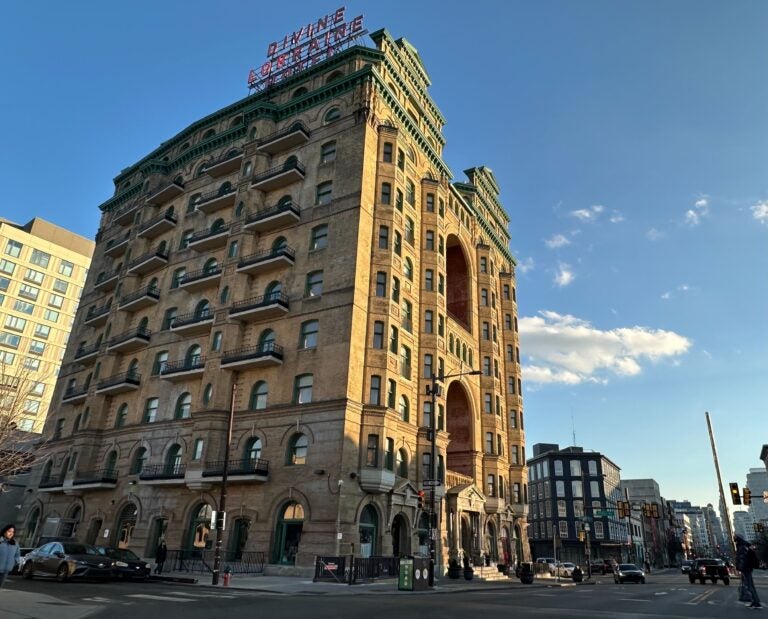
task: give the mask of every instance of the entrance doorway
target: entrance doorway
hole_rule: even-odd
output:
[[[119,517],[116,528],[116,547],[124,549],[129,548],[133,531],[136,524],[137,516],[137,510],[136,506],[132,504],[128,504],[122,510]]]
[[[360,557],[370,557],[376,555],[376,545],[378,534],[378,516],[373,506],[367,505],[363,510],[360,517],[359,529]]]
[[[410,554],[410,547],[408,529],[407,523],[402,515],[398,513],[393,520],[391,531],[393,547],[393,555],[396,557],[404,556]]]
[[[188,534],[187,548],[191,550],[201,551],[206,549],[210,549],[212,545],[212,541],[210,540],[211,524],[213,509],[209,504],[200,504],[198,508],[192,512]]]
[[[304,518],[304,509],[299,503],[293,502],[289,502],[284,508],[278,521],[276,530],[273,557],[275,563],[287,565],[294,565],[300,542]]]

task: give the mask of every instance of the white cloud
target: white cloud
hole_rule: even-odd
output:
[[[694,206],[699,209],[704,209],[708,207],[709,203],[708,198],[704,197],[702,197],[694,203]]]
[[[559,287],[565,287],[571,284],[575,277],[574,273],[571,269],[570,265],[564,263],[560,263],[556,274],[553,281]]]
[[[534,269],[535,265],[533,258],[528,257],[523,260],[519,262],[516,267],[517,272],[525,274]]]
[[[571,242],[568,238],[561,234],[555,234],[549,239],[545,240],[545,243],[548,248],[553,249],[563,247],[571,244]]]
[[[550,311],[541,311],[537,316],[520,318],[521,347],[526,355],[524,378],[527,382],[576,384],[585,383],[606,383],[611,376],[635,376],[642,373],[644,364],[674,359],[688,351],[692,344],[690,340],[674,332],[637,326],[602,331],[587,321],[568,315],[563,315]]]
[[[703,218],[709,216],[709,196],[703,195],[698,198],[694,203],[694,208],[687,210],[684,216],[684,220],[686,224],[692,227],[698,226],[701,222]]]
[[[651,228],[646,232],[646,236],[649,240],[654,241],[660,240],[666,236],[665,232],[656,228]]]
[[[600,214],[605,210],[605,207],[601,205],[594,205],[589,208],[585,209],[578,209],[570,212],[571,215],[583,221],[588,222],[595,221]]]
[[[692,227],[696,226],[700,224],[701,220],[699,213],[690,209],[686,211],[684,218],[686,224]]]
[[[661,299],[666,300],[668,300],[672,297],[671,292],[667,291],[668,292],[664,292],[661,296]]]
[[[764,200],[750,207],[753,215],[753,218],[763,224],[768,223],[768,200]]]
[[[619,211],[615,210],[613,210],[611,215],[609,218],[610,223],[614,223],[614,224],[618,223],[623,222],[625,218],[624,217]]]
[[[681,292],[688,292],[692,289],[691,288],[688,284],[683,283],[677,287],[677,290]]]

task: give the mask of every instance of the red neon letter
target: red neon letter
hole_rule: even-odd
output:
[[[337,9],[333,15],[333,23],[339,23],[344,21],[344,17],[345,7],[340,7],[342,8]]]
[[[362,29],[363,15],[358,15],[349,25],[350,32],[355,32]]]
[[[277,42],[272,42],[268,47],[268,49],[267,56],[271,56],[275,54],[277,50],[278,46]]]

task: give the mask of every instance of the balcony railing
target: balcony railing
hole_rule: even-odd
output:
[[[134,292],[124,296],[120,299],[119,306],[122,307],[133,304],[141,299],[147,298],[152,299],[155,301],[159,300],[160,290],[156,285],[148,285]],[[149,304],[153,302],[152,300]]]
[[[138,206],[138,202],[133,202],[121,208],[114,212],[112,219],[112,223],[122,224],[131,222],[133,218],[133,214],[136,210]]]
[[[241,361],[258,359],[263,358],[269,358],[283,360],[283,347],[273,342],[267,342],[260,345],[251,347],[245,347],[225,352],[222,357],[221,362],[222,366],[226,364],[233,364]]]
[[[271,267],[279,266],[282,263],[293,264],[295,261],[295,250],[287,246],[278,248],[263,250],[243,257],[238,261],[237,270],[240,272],[258,272],[266,270]]]
[[[300,207],[292,203],[282,204],[263,210],[248,215],[243,226],[245,230],[253,230],[258,232],[262,232],[279,229],[297,222],[300,220]]]
[[[74,355],[74,359],[77,360],[83,357],[98,353],[101,346],[101,342],[97,342],[90,345],[79,346]]]
[[[78,471],[73,480],[73,485],[75,486],[79,485],[105,483],[108,484],[116,484],[118,477],[118,473],[116,469],[112,468],[103,468],[91,471]]]
[[[258,141],[258,150],[274,154],[305,143],[310,139],[310,131],[302,122],[294,122],[289,127],[279,130],[268,135]]]
[[[228,475],[232,476],[245,475],[258,475],[267,476],[269,471],[269,461],[259,458],[249,459],[229,460],[228,467]],[[202,476],[204,477],[220,476],[223,475],[225,460],[218,460],[216,461],[206,461]]]
[[[163,186],[156,191],[149,197],[146,199],[146,203],[158,206],[176,197],[184,192],[184,184],[174,181]]]
[[[205,167],[205,173],[213,177],[218,177],[232,172],[238,169],[244,153],[240,150],[236,149],[229,152],[222,157],[209,163]]]
[[[62,474],[41,479],[38,488],[50,488],[59,487],[63,485],[65,476],[65,473]]]
[[[296,159],[291,158],[283,164],[272,168],[262,173],[253,176],[251,182],[251,186],[262,191],[271,191],[288,185],[303,179],[306,173],[303,165]]]
[[[236,190],[236,186],[227,186],[226,184],[217,190],[201,195],[196,202],[196,209],[206,213],[210,213],[225,207],[234,204]]]
[[[126,331],[113,337],[109,340],[107,348],[114,348],[124,343],[134,340],[141,340],[140,346],[142,346],[150,340],[152,331],[144,327],[137,327]]]
[[[140,481],[141,480],[174,479],[183,479],[186,471],[186,464],[163,464],[161,465],[144,465],[139,474]]]
[[[196,281],[208,279],[222,274],[222,266],[217,266],[213,267],[209,267],[187,273],[178,280],[179,287],[182,288]]]
[[[142,274],[146,273],[163,265],[167,264],[169,255],[168,251],[156,248],[131,261],[128,266],[128,273]]]
[[[177,217],[170,208],[163,213],[149,220],[142,225],[137,236],[144,237],[153,238],[165,231],[173,228],[177,223]]]
[[[204,368],[206,363],[206,357],[198,355],[191,358],[165,362],[160,369],[159,375],[166,376],[181,373],[189,372]]]
[[[127,248],[130,236],[130,232],[125,234],[111,239],[106,243],[104,250],[104,254],[111,257],[116,257],[123,254]]]
[[[452,488],[456,486],[474,483],[474,479],[470,476],[453,471],[448,470],[446,473],[446,489]]]
[[[86,315],[85,322],[97,321],[100,317],[106,319],[106,317],[109,313],[111,308],[111,302],[101,306],[89,309]]]
[[[70,400],[75,399],[82,398],[84,399],[87,394],[89,389],[89,385],[83,385],[79,386],[75,385],[66,389],[63,395],[63,400]]]
[[[194,250],[199,251],[205,250],[224,245],[228,236],[230,228],[231,227],[227,224],[201,230],[196,232],[190,236],[187,242],[187,247]]]
[[[272,317],[285,314],[289,308],[289,300],[287,295],[283,293],[271,293],[235,302],[229,308],[229,315],[233,317],[239,317],[245,314],[254,314],[257,318],[264,317]]]
[[[117,280],[120,274],[121,273],[117,270],[110,272],[102,273],[98,276],[97,280],[94,285],[94,288],[98,290],[108,290],[113,288],[117,285]]]
[[[141,376],[138,372],[124,372],[107,377],[98,382],[97,386],[97,390],[104,390],[124,384],[131,385],[136,387],[140,386]]]
[[[194,324],[213,319],[216,311],[212,308],[209,308],[204,310],[180,315],[175,318],[174,319],[171,326],[172,329]]]

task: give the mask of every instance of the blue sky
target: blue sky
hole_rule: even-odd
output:
[[[758,458],[766,433],[766,255],[768,228],[768,82],[766,74],[768,3],[757,1],[590,1],[466,2],[393,0],[389,2],[347,2],[347,16],[363,13],[370,32],[384,26],[396,37],[404,36],[419,50],[433,83],[431,94],[447,119],[445,158],[459,181],[469,166],[486,165],[495,172],[511,220],[512,248],[519,261],[518,284],[528,441],[571,444],[575,427],[576,443],[605,454],[622,467],[623,477],[655,477],[666,497],[716,503],[717,491],[703,411],[711,411],[725,481],[743,482],[748,468],[762,465]],[[192,122],[246,95],[247,70],[262,64],[268,43],[338,6],[316,2],[281,3],[135,0],[130,5],[94,1],[6,3],[0,33],[2,148],[0,152],[0,215],[23,223],[35,214],[92,238],[98,226],[98,205],[112,194],[112,177]]]

